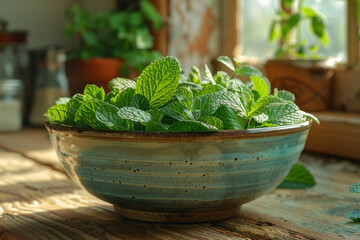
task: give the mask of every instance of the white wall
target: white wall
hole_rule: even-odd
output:
[[[46,45],[53,44],[69,47],[75,44],[75,41],[67,41],[63,34],[63,28],[65,24],[64,13],[67,7],[68,7],[74,3],[80,3],[81,5],[94,12],[99,12],[110,9],[114,6],[114,0],[31,0],[0,0],[0,19],[3,19],[7,21],[9,30],[24,30],[28,31],[28,48],[34,48]]]

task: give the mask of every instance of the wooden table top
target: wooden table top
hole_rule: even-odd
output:
[[[302,155],[301,162],[307,166],[315,176],[317,184],[314,188],[304,190],[284,189],[277,189],[254,201],[244,205],[237,217],[217,222],[197,224],[161,224],[140,222],[123,218],[115,214],[111,205],[95,198],[72,183],[64,172],[54,152],[44,129],[32,129],[28,128],[16,133],[0,133],[0,239],[140,239],[299,239],[360,239],[360,224],[355,224],[344,218],[345,214],[349,211],[360,207],[360,196],[348,192],[349,185],[360,180],[360,166],[357,162],[321,155],[316,155],[307,153]]]

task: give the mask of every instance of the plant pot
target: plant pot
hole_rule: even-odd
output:
[[[303,111],[317,111],[328,110],[330,103],[330,95],[332,83],[335,71],[333,66],[329,65],[327,60],[316,61],[314,60],[271,60],[266,63],[265,68],[269,79],[273,88],[277,88],[280,90],[284,89],[290,91],[295,94],[296,99],[296,103]]]
[[[304,123],[290,126],[257,129],[211,132],[127,132],[104,130],[84,129],[46,124],[53,146],[67,173],[76,184],[95,196],[114,205],[116,212],[125,217],[144,221],[184,223],[212,221],[228,218],[236,215],[241,205],[257,198],[277,187],[283,180],[299,157],[304,147],[308,132],[312,123],[308,121]]]
[[[84,88],[85,88],[86,84],[93,84],[104,87],[105,91],[107,92],[111,91],[108,88],[108,83],[111,79],[119,76],[119,69],[123,61],[118,59],[112,58],[93,58],[88,60],[70,60],[66,61],[66,73],[69,83],[69,89],[71,96],[77,93],[82,93]]]

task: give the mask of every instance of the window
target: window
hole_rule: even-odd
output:
[[[259,61],[264,61],[273,57],[277,48],[277,44],[268,42],[269,29],[276,12],[281,7],[281,0],[237,0],[240,6],[238,16],[238,24],[241,24],[241,32],[238,33],[238,44],[240,44],[241,54],[243,57],[253,59]],[[347,19],[346,15],[347,1],[343,0],[303,0],[303,6],[310,6],[315,10],[323,14],[327,21],[327,27],[330,42],[328,48],[320,47],[318,53],[325,57],[331,57],[335,58],[337,62],[347,62]],[[302,23],[301,32],[301,37],[308,40],[309,47],[318,41],[309,33],[309,19],[307,23]],[[293,4],[296,6],[299,0],[295,0]]]

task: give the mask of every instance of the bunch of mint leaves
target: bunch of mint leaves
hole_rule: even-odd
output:
[[[205,64],[205,75],[202,81],[199,68],[193,67],[188,77],[181,73],[181,69],[177,60],[172,57],[166,57],[160,58],[145,68],[136,81],[122,78],[117,78],[110,81],[109,86],[111,92],[106,95],[104,89],[95,85],[87,85],[84,90],[84,94],[77,94],[70,98],[60,98],[55,105],[49,108],[45,115],[51,124],[57,124],[67,126],[126,131],[179,131],[183,132],[194,131],[208,131],[233,130],[268,127],[296,124],[305,122],[309,117],[318,122],[315,117],[300,110],[298,106],[294,103],[295,99],[294,95],[288,91],[275,89],[271,95],[270,83],[258,69],[242,63],[235,59],[235,66],[229,57],[222,56],[217,59],[233,71],[232,76],[222,71],[217,72],[214,76]],[[238,75],[249,77],[251,81],[245,84],[237,78]]]
[[[358,223],[360,223],[360,209],[356,209],[352,211],[348,213],[347,212],[346,218],[350,219],[355,222]],[[360,182],[358,182],[353,184],[352,184],[349,189],[350,192],[355,193],[360,193]]]
[[[191,132],[248,129],[281,126],[301,123],[310,118],[319,123],[318,119],[311,114],[301,111],[295,103],[295,95],[287,91],[274,89],[272,93],[269,80],[257,69],[243,63],[236,59],[232,60],[225,56],[221,56],[216,59],[231,70],[232,74],[220,71],[213,75],[205,64],[204,78],[203,80],[199,69],[194,66],[188,76],[183,75],[178,60],[170,56],[160,58],[144,69],[136,81],[123,78],[115,78],[109,82],[110,93],[106,94],[103,88],[90,84],[85,87],[83,94],[77,94],[69,98],[60,98],[55,105],[49,108],[45,115],[49,120],[50,124],[88,128],[125,131],[152,131]],[[290,173],[279,187],[284,188],[308,188],[314,186],[315,182],[310,172],[303,165],[295,164]],[[238,77],[240,75],[250,78],[249,82],[243,83]]]

